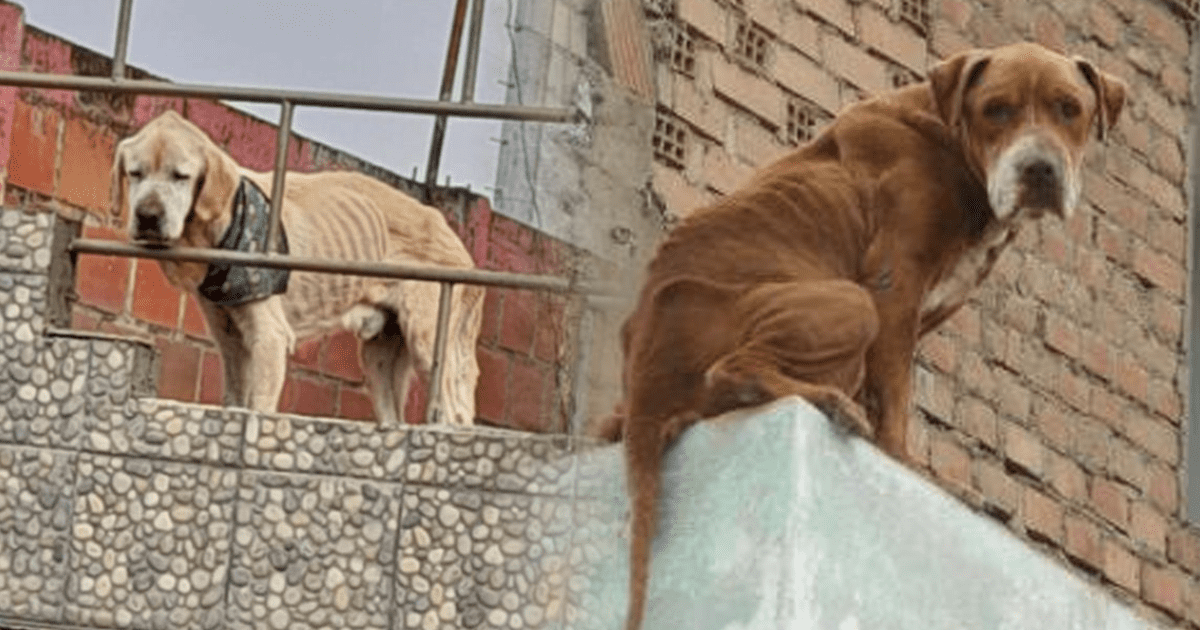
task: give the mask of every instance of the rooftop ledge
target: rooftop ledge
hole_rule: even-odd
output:
[[[995,522],[976,513],[920,475],[900,465],[863,440],[846,436],[804,400],[793,398],[695,425],[672,449],[667,458],[660,532],[656,540],[645,629],[692,628],[698,629],[953,630],[972,628],[1003,630],[1131,630],[1157,627],[1103,590],[1023,542]],[[594,582],[585,609],[617,611],[598,628],[615,628],[625,612],[625,540],[592,569],[612,579]],[[609,449],[584,456],[607,461],[597,468],[615,469],[619,452]],[[605,493],[616,493],[621,482],[614,477]]]

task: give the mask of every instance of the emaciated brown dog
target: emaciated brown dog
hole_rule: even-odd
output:
[[[436,283],[296,271],[287,277],[252,268],[222,270],[203,263],[161,261],[169,281],[198,295],[198,302],[223,358],[226,404],[274,412],[285,381],[286,361],[297,341],[334,329],[348,328],[360,336],[362,366],[380,423],[402,422],[411,376],[418,370],[428,374],[431,369],[440,289]],[[200,129],[170,109],[117,145],[113,167],[114,212],[129,218],[130,238],[147,244],[210,248],[236,243],[240,251],[265,251],[266,197],[271,194],[271,175],[242,168]],[[474,261],[440,212],[375,179],[353,172],[289,173],[286,177],[281,219],[290,255],[312,258],[406,263],[472,269]],[[482,315],[483,287],[458,285],[453,289],[440,402],[443,422],[473,424],[478,370],[475,351]]]
[[[1050,212],[1068,219],[1080,199],[1080,165],[1090,134],[1105,138],[1121,112],[1126,92],[1123,83],[1080,58],[1067,58],[1032,43],[961,53],[932,68],[926,81],[848,106],[819,137],[758,173],[744,188],[687,217],[663,242],[652,261],[637,306],[623,328],[625,398],[620,406],[632,503],[630,603],[626,629],[638,629],[643,616],[663,453],[669,443],[696,420],[790,395],[801,395],[850,431],[871,437],[891,455],[904,460],[912,362],[918,339],[955,313],[1023,224]]]

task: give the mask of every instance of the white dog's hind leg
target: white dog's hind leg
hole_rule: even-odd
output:
[[[342,315],[341,322],[344,328],[354,332],[362,340],[369,340],[379,335],[388,321],[388,315],[385,310],[373,305],[358,303]]]

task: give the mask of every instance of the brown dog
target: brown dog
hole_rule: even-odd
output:
[[[1091,130],[1103,139],[1124,106],[1124,84],[1081,59],[1070,59],[1033,44],[1015,45],[960,54],[932,68],[926,81],[849,106],[818,138],[758,173],[744,188],[689,216],[664,241],[652,262],[637,307],[623,328],[625,396],[620,406],[632,503],[630,603],[626,629],[638,629],[643,615],[663,453],[669,442],[698,419],[792,395],[802,395],[835,421],[864,436],[874,435],[882,449],[904,459],[912,361],[918,339],[958,310],[1023,224],[1050,212],[1069,218],[1080,197],[1080,164]]]
[[[431,369],[440,289],[435,283],[304,272],[284,275],[262,270],[161,261],[169,281],[196,294],[209,329],[223,354],[226,404],[274,412],[285,381],[287,357],[297,341],[337,328],[348,328],[360,336],[362,365],[378,421],[384,424],[402,423],[411,376],[418,370],[428,374]],[[129,217],[130,238],[153,244],[263,251],[272,174],[244,170],[200,129],[170,109],[118,144],[113,163],[114,212]],[[423,264],[466,269],[474,266],[469,253],[438,211],[377,180],[354,172],[288,173],[281,217],[289,253],[302,257]],[[440,404],[444,423],[473,424],[478,370],[475,349],[482,319],[483,287],[459,285],[453,289]]]

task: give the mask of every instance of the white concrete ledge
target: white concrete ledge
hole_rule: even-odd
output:
[[[729,415],[690,429],[669,454],[659,537],[656,542],[645,629],[961,630],[966,628],[1005,630],[1130,630],[1157,627],[1106,592],[1033,548],[863,441],[845,436],[804,400],[788,399],[756,410]],[[584,608],[592,617],[587,627],[619,629],[626,603],[627,542],[622,532],[592,533],[610,541],[595,565]],[[590,454],[595,471],[620,470],[617,447]],[[597,497],[622,495],[623,479],[616,474],[606,480],[594,479]],[[608,514],[608,522],[621,522],[620,515]],[[625,505],[612,497],[606,504]]]

